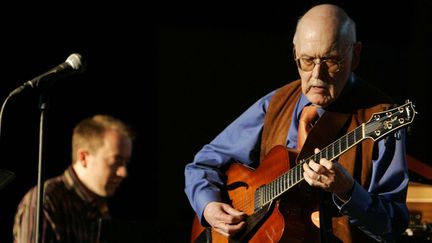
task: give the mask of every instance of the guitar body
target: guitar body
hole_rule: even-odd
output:
[[[196,216],[192,227],[191,242],[215,242],[219,243],[230,242],[256,242],[260,243],[267,242],[319,242],[319,229],[313,225],[310,219],[311,212],[316,208],[316,198],[314,198],[314,192],[304,184],[300,183],[296,187],[284,194],[270,205],[264,214],[259,216],[254,222],[248,222],[248,226],[255,224],[252,228],[249,228],[230,239],[213,230],[204,228],[199,222]],[[260,187],[273,181],[278,177],[289,170],[293,164],[297,155],[296,151],[288,149],[282,146],[276,146],[269,153],[256,170],[251,169],[238,163],[233,163],[226,172],[227,180],[227,191],[229,203],[235,208],[246,213],[251,219],[256,213],[254,210],[254,193]]]

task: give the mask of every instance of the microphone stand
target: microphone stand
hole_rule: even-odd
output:
[[[38,173],[37,184],[36,206],[35,231],[35,243],[42,243],[43,229],[43,217],[44,189],[44,176],[45,138],[44,133],[46,129],[46,113],[49,107],[48,87],[57,79],[64,77],[68,74],[75,74],[83,72],[85,69],[85,62],[81,58],[81,54],[75,53],[70,55],[65,62],[43,74],[32,79],[11,92],[4,103],[0,111],[0,123],[3,109],[6,102],[9,98],[19,93],[28,88],[37,88],[40,92],[40,99],[39,104],[40,114],[39,137]],[[0,127],[0,133],[1,131],[1,125]]]
[[[44,178],[45,174],[44,171],[45,167],[44,166],[45,150],[46,150],[44,145],[46,140],[44,134],[46,130],[46,114],[49,107],[49,98],[45,89],[41,91],[39,104],[40,114],[39,137],[39,144],[38,167],[37,190],[36,218],[35,223],[36,223],[35,236],[36,243],[42,243],[43,241],[42,237],[43,229],[43,218],[44,188]]]

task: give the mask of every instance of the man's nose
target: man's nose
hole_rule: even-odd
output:
[[[319,78],[323,75],[325,74],[327,66],[326,66],[325,62],[318,59],[316,60],[314,60],[315,65],[312,70],[312,78],[316,78],[315,79]]]
[[[125,178],[128,176],[128,171],[126,166],[124,164],[123,166],[119,166],[117,169],[117,173],[116,171],[117,176]]]

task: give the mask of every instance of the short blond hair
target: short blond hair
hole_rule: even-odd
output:
[[[92,152],[94,152],[99,148],[103,146],[103,141],[106,131],[116,131],[123,135],[132,140],[134,139],[134,133],[130,127],[122,121],[114,117],[109,115],[98,114],[91,117],[86,118],[82,120],[74,127],[72,137],[72,163],[75,163],[77,159],[77,151],[81,148],[85,148]]]

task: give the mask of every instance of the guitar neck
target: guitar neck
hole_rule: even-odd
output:
[[[365,125],[364,123],[353,130],[340,138],[326,147],[320,150],[320,152],[313,155],[305,159],[301,159],[296,167],[301,167],[302,169],[302,164],[311,160],[318,161],[323,158],[330,160],[333,160],[339,156],[365,139],[364,131]]]

